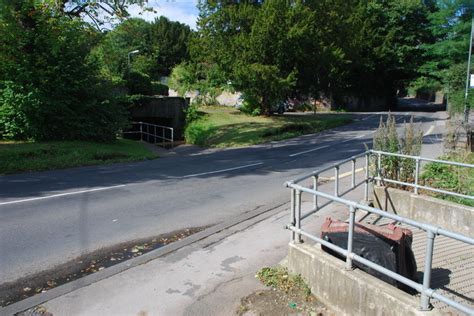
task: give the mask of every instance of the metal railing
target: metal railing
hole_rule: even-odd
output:
[[[174,128],[170,127],[142,122],[132,122],[132,127],[130,131],[122,132],[122,134],[140,134],[140,140],[155,144],[161,142],[163,148],[166,146],[166,143],[171,143],[171,149],[174,145]],[[160,139],[162,141],[156,141]]]
[[[440,160],[369,150],[360,154],[341,161],[324,169],[318,170],[292,181],[286,182],[286,186],[291,188],[291,213],[290,223],[287,227],[291,232],[291,242],[300,243],[302,235],[344,256],[346,261],[345,268],[351,271],[353,267],[352,261],[358,262],[395,280],[421,293],[420,304],[420,310],[431,310],[430,298],[434,298],[467,314],[474,315],[474,309],[463,305],[441,294],[430,288],[434,242],[437,235],[444,236],[474,246],[474,239],[442,228],[412,220],[404,217],[340,197],[364,184],[364,199],[368,202],[369,183],[375,181],[388,181],[380,176],[380,157],[384,155],[390,155],[413,159],[416,161],[415,184],[398,181],[394,183],[410,186],[416,189],[421,188],[445,194],[460,196],[456,193],[418,185],[418,178],[420,170],[419,165],[421,160],[471,168],[474,168],[474,165],[465,164]],[[360,210],[364,211],[421,229],[427,233],[426,249],[424,263],[424,270],[422,283],[418,283],[384,267],[362,257],[353,252],[353,241],[356,212]],[[348,207],[349,213],[348,242],[347,250],[307,232],[302,229],[302,221],[332,202],[340,203]],[[318,191],[318,181],[322,173],[334,168],[334,195]],[[339,174],[340,166],[351,162],[351,180],[350,189],[340,193],[339,182],[340,178]],[[356,166],[357,160],[365,156],[365,178],[356,184]],[[312,208],[307,214],[302,214],[302,193],[307,193],[313,196]],[[376,177],[371,177],[369,173],[370,155],[377,155]],[[312,177],[312,188],[305,187],[297,183]],[[319,202],[320,197],[329,200],[320,206]]]
[[[421,189],[438,193],[452,196],[474,200],[474,196],[467,195],[455,192],[444,190],[423,185],[419,185],[420,170],[421,172],[420,163],[424,161],[460,167],[470,168],[474,168],[474,165],[470,164],[451,161],[440,160],[428,158],[417,156],[413,156],[395,153],[384,152],[382,151],[370,150],[370,153],[376,155],[377,159],[377,170],[376,174],[373,178],[374,180],[401,185],[409,186],[414,188],[414,193],[418,194],[419,189]],[[397,180],[393,179],[388,179],[383,177],[381,171],[381,161],[383,156],[388,156],[401,158],[406,159],[411,159],[415,161],[415,166],[414,183],[410,183]]]

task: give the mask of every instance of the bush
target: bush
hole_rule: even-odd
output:
[[[85,23],[78,19],[72,19],[56,14],[50,7],[35,1],[27,0],[0,11],[0,34],[9,34],[0,40],[0,84],[0,129],[3,137],[18,139],[51,140],[87,140],[106,141],[115,139],[117,131],[126,123],[123,108],[115,104],[113,94],[113,85],[101,77],[97,61],[90,57],[90,53],[96,35]]]
[[[421,130],[415,130],[412,116],[409,124],[405,124],[403,135],[400,137],[397,132],[395,118],[389,114],[385,123],[381,117],[379,126],[374,135],[373,140],[373,146],[374,150],[416,156],[420,155],[423,136]],[[415,162],[413,159],[402,158],[393,156],[382,156],[381,161],[381,168],[380,172],[383,178],[408,182],[414,180]],[[373,161],[374,166],[377,161]]]
[[[153,86],[150,78],[148,75],[135,71],[130,71],[125,75],[126,85],[130,95],[153,95]]]
[[[261,115],[262,111],[257,99],[251,96],[244,94],[243,97],[244,101],[243,99],[242,106],[238,109],[242,112],[249,115],[256,116]]]
[[[152,89],[152,94],[155,95],[159,95],[168,96],[169,94],[169,88],[167,85],[161,84],[163,83],[153,81],[152,83],[151,81]]]
[[[31,137],[35,134],[34,129],[35,122],[33,119],[35,115],[31,115],[40,107],[40,102],[38,99],[38,93],[35,89],[31,88],[29,92],[23,91],[23,89],[12,82],[3,82],[0,86],[0,138],[9,139],[26,139]]]

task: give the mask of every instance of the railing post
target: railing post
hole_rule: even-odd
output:
[[[353,159],[352,162],[352,179],[351,188],[354,188],[355,186],[355,173],[356,159]]]
[[[299,190],[296,190],[296,208],[295,212],[296,218],[296,228],[300,230],[301,228],[301,193],[303,193]],[[301,243],[302,241],[301,236],[302,235],[298,233],[295,241],[297,243]]]
[[[365,167],[365,177],[364,194],[364,199],[367,203],[368,201],[368,197],[369,179],[369,164],[370,156],[367,152],[366,156]]]
[[[420,310],[431,310],[430,297],[426,293],[427,290],[430,289],[431,278],[432,266],[432,262],[434,243],[435,234],[431,231],[427,231],[427,237],[426,250],[424,267],[423,282],[423,291],[421,294],[421,303]]]
[[[149,124],[146,124],[147,130],[147,135],[146,139],[147,137],[147,142],[151,142],[149,140],[150,135],[149,130]]]
[[[290,217],[290,222],[291,226],[295,227],[296,223],[295,208],[295,195],[296,190],[293,188],[291,188],[290,208],[291,212]],[[291,233],[291,237],[290,242],[294,242],[296,239],[296,235],[294,231],[292,229]]]
[[[171,146],[173,149],[174,145],[174,130],[172,127],[171,132]]]
[[[348,245],[347,249],[348,253],[346,259],[345,269],[348,270],[352,270],[353,266],[352,265],[352,261],[351,257],[350,257],[353,251],[353,240],[355,221],[355,208],[352,206],[350,206],[349,211],[349,222],[348,241]]]
[[[418,186],[420,166],[420,159],[418,158],[416,158],[415,173],[415,184],[414,193],[417,194],[418,194]]]
[[[337,198],[339,195],[339,166],[335,166],[334,169],[335,167],[335,183],[334,194]]]
[[[377,173],[376,173],[378,178],[379,178],[377,181],[377,185],[380,186],[381,182],[380,178],[381,180],[382,176],[381,178],[381,155],[379,152],[377,155]]]
[[[319,176],[317,175],[315,175],[311,178],[313,178],[313,190],[317,191],[318,189],[318,180]],[[317,195],[313,195],[313,208],[316,212],[318,209],[318,197]]]
[[[154,144],[156,144],[156,134],[157,136],[156,129],[156,124],[154,127]]]
[[[143,141],[143,123],[141,122],[139,122],[140,126],[140,140]]]
[[[162,140],[163,148],[165,148],[165,128],[162,127]]]

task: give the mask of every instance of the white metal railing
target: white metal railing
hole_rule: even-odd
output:
[[[162,145],[164,148],[167,142],[171,143],[172,148],[174,144],[174,128],[170,127],[142,122],[132,122],[132,128],[130,131],[122,132],[122,134],[140,134],[140,140],[153,143],[160,143],[156,140],[161,140]]]
[[[401,181],[393,182],[399,184],[410,186],[416,189],[421,188],[449,195],[460,196],[456,193],[418,185],[418,178],[420,170],[419,161],[428,161],[470,168],[474,168],[474,165],[453,162],[384,152],[370,150],[341,161],[324,169],[318,170],[292,181],[286,182],[286,186],[291,189],[291,211],[290,224],[286,226],[291,232],[291,241],[297,243],[301,241],[302,235],[340,254],[346,258],[346,269],[351,270],[353,266],[351,262],[355,261],[367,266],[412,288],[421,293],[420,310],[431,310],[430,298],[434,298],[467,314],[474,315],[474,309],[463,305],[441,294],[430,288],[434,242],[436,236],[440,235],[466,243],[474,246],[474,239],[469,237],[434,226],[416,221],[372,207],[355,202],[341,197],[364,184],[364,199],[368,202],[369,183],[375,181],[389,181],[381,177],[381,165],[380,160],[383,155],[394,156],[416,160],[415,183],[409,183]],[[353,252],[353,238],[355,222],[355,215],[358,210],[366,211],[402,223],[424,230],[427,234],[426,250],[425,254],[423,279],[422,283],[418,283],[399,274],[362,257]],[[349,211],[348,249],[342,248],[307,232],[302,229],[302,221],[332,202],[340,203],[347,206]],[[318,180],[322,172],[334,169],[334,195],[318,191]],[[341,165],[351,162],[351,183],[349,189],[341,193],[339,186],[339,172]],[[365,156],[365,178],[356,184],[356,166],[357,160]],[[313,208],[303,215],[301,202],[303,193],[307,193],[313,196]],[[370,177],[369,170],[370,158],[373,154],[377,155],[376,176]],[[298,183],[312,177],[312,188],[305,187]],[[319,203],[321,197],[328,201],[321,205]],[[462,195],[462,197],[472,198],[474,197]],[[418,195],[418,189],[414,192]]]

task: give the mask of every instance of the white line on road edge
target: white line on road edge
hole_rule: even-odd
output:
[[[318,147],[313,149],[297,153],[291,154],[290,153],[289,157],[292,157],[300,155],[311,152],[325,148],[329,147],[329,145],[325,145],[325,146]]]
[[[423,134],[423,136],[427,136],[432,133],[435,127],[434,125],[431,125],[427,132]]]
[[[117,186],[103,187],[97,188],[79,191],[63,193],[59,194],[51,195],[40,197],[31,198],[19,200],[4,202],[0,202],[0,206],[5,205],[14,204],[33,201],[59,197],[71,195],[75,195],[85,193],[100,191],[108,190],[123,187],[127,185],[115,185]]]
[[[207,172],[195,174],[187,175],[180,178],[186,178],[199,176],[211,174],[220,173],[228,171],[236,170],[264,164],[262,163],[264,162],[261,162],[257,163],[247,165],[231,168],[218,170],[214,171]]]

